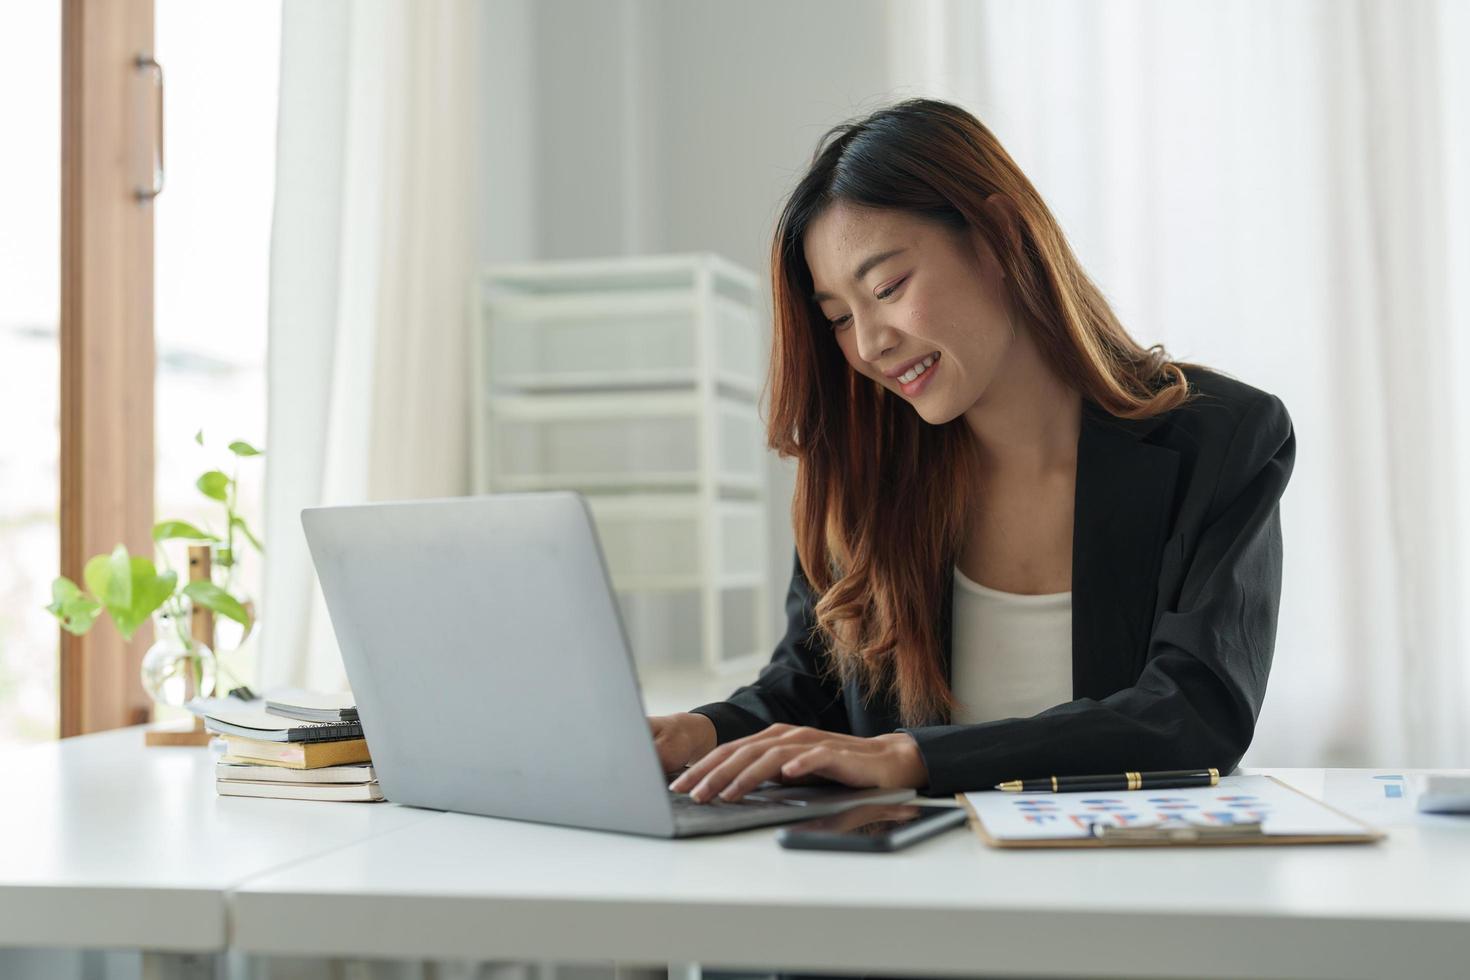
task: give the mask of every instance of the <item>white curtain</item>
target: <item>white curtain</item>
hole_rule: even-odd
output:
[[[1282,397],[1295,419],[1299,457],[1283,503],[1285,571],[1276,656],[1262,717],[1245,765],[1470,766],[1470,601],[1470,397],[1462,383],[1470,360],[1470,6],[1456,0],[1387,3],[1316,0],[1240,2],[933,2],[892,4],[894,97],[926,93],[963,103],[993,130],[1048,201],[1077,252],[1138,340],[1165,343],[1175,356],[1211,364]]]
[[[475,252],[473,160],[475,8],[466,0],[289,0],[283,6],[278,156],[271,256],[266,500],[265,519],[269,572],[264,591],[258,680],[263,691],[282,684],[340,691],[347,683],[302,531],[299,514],[304,506],[461,494],[469,491],[467,389],[469,292]]]

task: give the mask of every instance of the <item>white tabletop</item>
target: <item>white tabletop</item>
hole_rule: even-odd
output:
[[[221,950],[309,955],[671,961],[800,969],[1049,973],[1054,975],[1371,977],[1454,974],[1470,957],[1470,819],[1415,813],[1410,797],[1388,798],[1370,770],[1264,770],[1389,832],[1376,844],[1100,850],[993,850],[963,829],[892,855],[789,852],[775,845],[771,828],[714,837],[669,841],[376,804],[343,804],[218,797],[213,784],[213,754],[203,749],[144,748],[141,728],[131,728],[0,754],[7,793],[0,811],[0,946],[123,947],[181,951]]]
[[[379,833],[439,816],[438,812],[380,804],[364,805],[219,797],[214,786],[214,753],[202,748],[146,747],[141,726],[0,752],[0,928],[0,947],[139,948],[161,951],[204,952],[224,950],[228,938],[228,893],[252,875],[277,869]],[[666,671],[649,675],[644,697],[649,713],[668,713],[726,696],[738,683],[694,671]]]
[[[214,782],[214,754],[205,748],[145,747],[142,726],[5,751],[0,757],[0,779],[5,787],[0,813],[0,946],[48,946],[203,951],[224,950],[227,936],[226,893],[249,878],[378,834],[437,817],[436,812],[393,806],[339,804],[218,797]]]
[[[234,900],[234,938],[238,948],[261,953],[583,959],[894,971],[1041,972],[1054,975],[1376,977],[1414,975],[1413,964],[1470,963],[1470,820],[1416,813],[1409,798],[1387,799],[1369,770],[1278,770],[1258,769],[1374,822],[1390,836],[1377,844],[996,851],[965,829],[889,855],[785,851],[776,845],[769,828],[716,837],[668,841],[454,814],[362,841],[246,882]]]

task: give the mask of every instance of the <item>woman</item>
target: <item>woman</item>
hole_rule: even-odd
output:
[[[739,798],[765,780],[912,788],[933,795],[988,788],[1007,778],[1203,767],[1230,773],[1249,745],[1267,684],[1276,628],[1282,556],[1278,503],[1294,464],[1294,435],[1288,412],[1275,396],[1134,342],[1079,265],[1043,200],[987,128],[959,107],[931,99],[910,99],[829,131],[779,219],[772,254],[774,328],[768,444],[799,462],[793,512],[796,543],[785,636],[756,680],[720,702],[649,720],[666,772],[689,766],[670,786],[701,801]]]

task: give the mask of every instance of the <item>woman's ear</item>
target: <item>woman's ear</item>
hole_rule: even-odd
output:
[[[982,276],[987,282],[997,279],[1005,279],[1006,275],[1004,267],[987,237],[978,227],[972,225],[967,228],[967,237]]]

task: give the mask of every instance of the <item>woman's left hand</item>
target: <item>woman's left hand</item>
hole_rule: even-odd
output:
[[[707,802],[717,794],[726,801],[736,801],[766,780],[788,783],[805,783],[817,776],[855,787],[920,788],[928,782],[927,770],[913,737],[901,732],[869,737],[840,734],[810,727],[774,724],[752,735],[725,743],[707,753],[669,785],[671,790],[689,793],[697,802]]]

